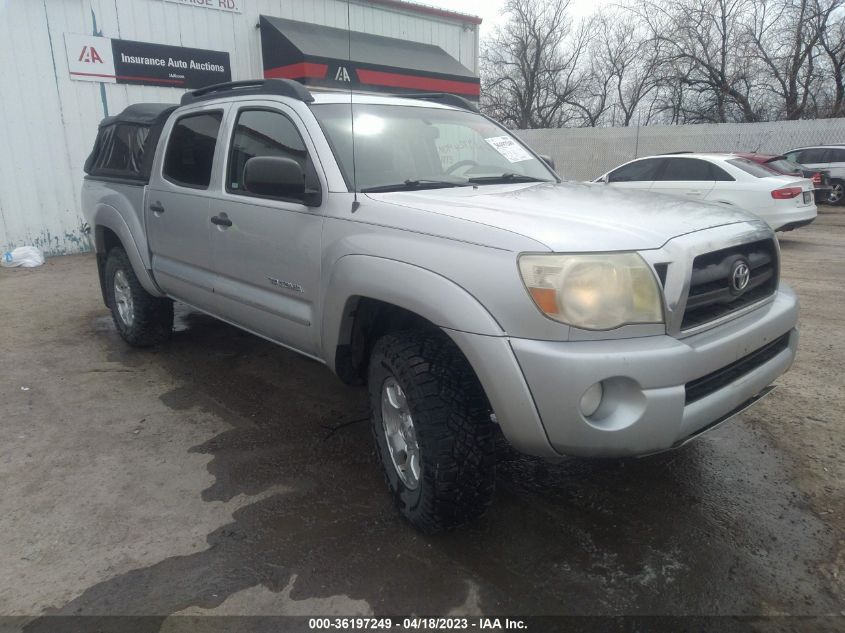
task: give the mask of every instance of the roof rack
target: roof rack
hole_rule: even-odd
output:
[[[395,97],[417,99],[438,102],[474,112],[479,112],[478,107],[470,101],[460,96],[449,93],[405,93],[401,94],[392,94],[388,96]]]
[[[313,102],[314,98],[308,89],[300,83],[289,79],[258,79],[250,80],[229,82],[212,85],[196,90],[185,93],[181,99],[181,105],[185,105],[225,96],[260,95],[276,95],[288,97],[308,103]],[[232,95],[225,95],[229,91]]]
[[[686,151],[680,151],[668,152],[659,154],[659,155],[664,156],[675,155],[688,154],[695,153],[689,150],[684,150]]]

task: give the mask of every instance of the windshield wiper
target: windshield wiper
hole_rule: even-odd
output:
[[[531,176],[523,175],[512,172],[507,172],[502,174],[493,176],[486,176],[472,177],[468,178],[468,182],[479,184],[506,183],[509,182],[552,182],[552,181]]]
[[[399,183],[361,188],[361,193],[376,192],[383,192],[407,190],[413,190],[439,188],[470,186],[467,181],[436,180],[437,179],[406,179],[403,183]]]

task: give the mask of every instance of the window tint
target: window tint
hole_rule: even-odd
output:
[[[812,148],[810,149],[800,150],[798,158],[798,162],[802,164],[824,163],[828,162],[827,153],[828,155],[828,150],[821,148]]]
[[[665,181],[711,181],[715,179],[710,169],[710,163],[702,160],[690,158],[668,158],[661,175],[658,180]]]
[[[845,149],[838,148],[828,150],[828,155],[826,158],[825,162],[836,162],[838,163],[845,162]]]
[[[308,157],[306,147],[293,122],[286,116],[278,112],[265,110],[245,110],[240,112],[235,128],[229,155],[227,189],[234,193],[246,193],[243,181],[244,167],[249,159],[255,157],[281,157],[293,159],[305,170]]]
[[[613,171],[608,174],[608,182],[626,182],[649,181],[654,180],[661,159],[644,159],[624,165]]]
[[[711,163],[709,165],[713,180],[721,182],[728,181],[736,181],[733,177],[720,167]]]
[[[164,176],[177,184],[195,188],[207,188],[210,182],[212,166],[217,137],[222,117],[222,112],[208,112],[200,114],[185,116],[178,120],[172,130],[165,159]]]

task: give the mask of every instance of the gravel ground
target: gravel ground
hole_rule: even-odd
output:
[[[845,479],[845,316],[845,211],[822,208],[816,223],[781,237],[784,279],[796,289],[802,301],[799,358],[772,395],[747,412],[680,451],[639,460],[569,460],[553,466],[511,454],[499,468],[497,501],[488,517],[468,529],[431,539],[417,534],[394,513],[373,459],[363,390],[346,387],[320,365],[205,316],[180,310],[173,341],[150,351],[131,350],[121,342],[100,299],[92,255],[53,258],[36,270],[0,270],[0,569],[0,614],[19,617],[16,627],[42,614],[157,615],[147,630],[170,630],[170,615],[379,614],[501,614],[814,616],[750,621],[764,630],[845,630],[845,504],[842,490]],[[27,630],[50,630],[49,620],[35,619]]]

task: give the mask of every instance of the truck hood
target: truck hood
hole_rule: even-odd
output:
[[[527,237],[557,252],[624,250],[642,250],[658,248],[676,236],[713,227],[757,219],[746,212],[721,205],[690,201],[656,193],[617,189],[604,184],[565,182],[493,185],[372,194],[366,194],[379,201],[498,228]],[[436,223],[422,230],[438,234]]]

